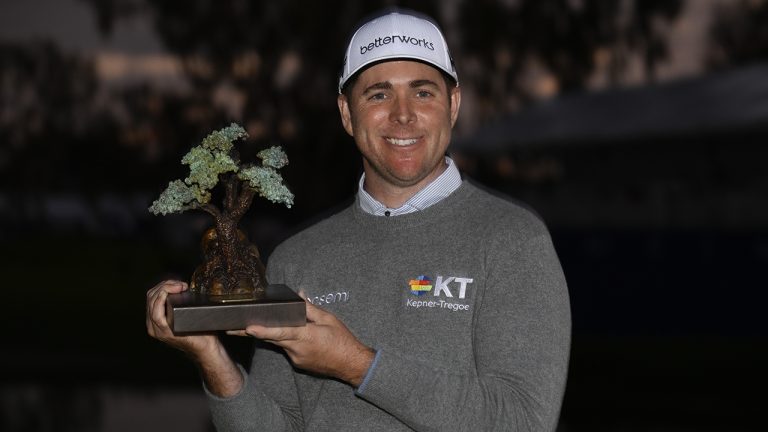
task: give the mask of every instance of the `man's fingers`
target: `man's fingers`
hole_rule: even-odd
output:
[[[226,331],[226,333],[227,335],[244,337],[249,337],[250,335],[244,330],[230,330]]]
[[[306,302],[306,313],[307,321],[320,324],[327,324],[330,320],[335,319],[334,315],[312,304],[313,303]]]
[[[256,325],[246,327],[245,332],[249,335],[259,339],[279,344],[281,342],[296,340],[299,338],[299,332],[302,327],[267,327]]]
[[[147,319],[148,331],[150,326],[160,329],[164,329],[168,327],[165,312],[165,303],[169,293],[173,294],[181,292],[189,288],[185,282],[177,281],[164,281],[157,285],[148,292],[147,305]]]
[[[162,290],[157,293],[153,301],[151,313],[152,321],[156,324],[162,326],[167,325],[165,314],[165,304],[167,296],[168,295],[166,291]]]
[[[178,281],[163,281],[151,289],[147,291],[147,314],[150,315],[150,311],[152,306],[154,305],[154,301],[160,293],[178,293],[183,291],[187,289],[188,285],[184,282]]]
[[[171,280],[165,281],[157,285],[156,289],[164,291],[168,293],[178,293],[183,291],[187,289],[188,285],[186,282]]]
[[[155,319],[154,315],[158,298],[161,294],[163,292],[161,286],[157,284],[153,289],[149,290],[147,295],[146,310],[146,318],[147,326],[148,330],[154,329],[155,325]],[[154,331],[150,334],[154,335]]]

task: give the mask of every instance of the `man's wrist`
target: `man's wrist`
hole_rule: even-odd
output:
[[[351,359],[349,371],[350,371],[349,377],[345,380],[357,389],[363,382],[366,376],[376,354],[374,350],[366,346],[362,346],[362,347],[358,354]]]
[[[194,362],[202,366],[203,364],[210,363],[215,363],[224,357],[228,357],[226,350],[217,336],[212,336],[207,338],[206,343],[193,350],[189,350],[187,354]]]
[[[243,376],[240,370],[228,354],[223,345],[217,339],[216,343],[206,349],[199,352],[194,356],[194,360],[198,367],[205,385],[209,392],[219,397],[226,398],[234,396],[240,392],[244,384]]]

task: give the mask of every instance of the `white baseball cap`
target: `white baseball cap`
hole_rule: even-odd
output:
[[[340,94],[349,78],[367,66],[380,61],[396,59],[412,59],[424,62],[433,66],[449,75],[458,85],[458,78],[453,61],[448,50],[446,41],[438,26],[431,20],[425,16],[416,14],[412,12],[400,10],[379,16],[363,24],[351,37],[346,53],[338,87]]]

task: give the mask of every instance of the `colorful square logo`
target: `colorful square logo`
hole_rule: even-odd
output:
[[[412,295],[418,296],[422,296],[431,291],[433,287],[431,279],[423,275],[421,275],[416,278],[409,281],[410,290]]]

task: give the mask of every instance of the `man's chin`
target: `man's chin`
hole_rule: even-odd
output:
[[[420,174],[408,176],[401,175],[397,176],[393,176],[388,179],[388,182],[392,185],[404,189],[411,189],[415,188],[420,189],[427,185],[432,179],[430,178],[429,174],[420,173]]]

